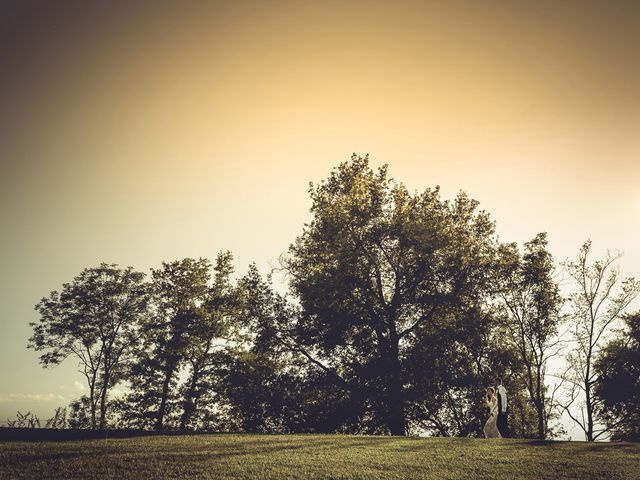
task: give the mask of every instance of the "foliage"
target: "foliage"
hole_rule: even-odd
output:
[[[225,252],[218,255],[214,268],[208,259],[189,259],[163,264],[161,269],[152,270],[151,295],[152,314],[148,316],[144,326],[137,360],[129,372],[131,391],[119,409],[124,422],[136,427],[161,429],[169,426],[182,429],[192,428],[196,425],[200,407],[207,408],[200,400],[213,385],[210,378],[210,370],[215,366],[220,349],[224,348],[223,339],[232,331],[235,296],[230,278],[233,271],[231,253]],[[179,385],[179,375],[184,370],[189,376],[183,384]]]
[[[66,428],[67,424],[67,407],[59,407],[54,410],[54,415],[45,422],[45,428],[62,429]]]
[[[226,430],[256,432],[362,432],[358,419],[362,414],[360,407],[335,382],[336,376],[314,364],[291,344],[282,338],[276,327],[299,313],[285,298],[274,291],[270,278],[263,279],[255,265],[251,265],[248,273],[237,282],[241,300],[239,315],[246,335],[236,349],[229,351],[217,372],[222,395],[220,400],[226,423]]]
[[[571,331],[574,348],[570,350],[566,358],[568,367],[563,376],[568,385],[568,398],[563,408],[584,433],[586,441],[594,441],[607,433],[607,427],[596,425],[595,420],[602,403],[594,394],[594,386],[598,380],[598,372],[594,367],[594,363],[609,332],[610,328],[621,316],[640,291],[640,282],[632,278],[626,278],[620,282],[619,271],[614,265],[620,256],[613,257],[608,252],[604,259],[589,263],[591,242],[587,241],[582,247],[576,260],[565,263],[565,267],[577,285],[577,291],[570,296],[572,326]]]
[[[547,250],[547,238],[544,232],[525,244],[524,254],[520,254],[516,244],[503,245],[500,249],[501,283],[499,292],[501,310],[506,322],[503,339],[515,351],[524,371],[524,382],[530,405],[535,411],[537,422],[537,436],[541,439],[548,438],[552,432],[549,422],[556,414],[557,388],[550,391],[545,382],[549,359],[559,354],[564,346],[559,337],[559,328],[564,320],[560,312],[563,303],[558,284],[553,278],[555,266],[552,256]]]
[[[12,428],[41,428],[40,419],[34,414],[29,411],[24,414],[17,410],[16,419],[7,419],[7,427]]]
[[[406,393],[408,372],[414,367],[405,361],[416,356],[414,349],[426,346],[421,341],[430,330],[447,329],[454,318],[469,308],[476,308],[490,282],[496,246],[493,223],[485,212],[477,211],[478,204],[462,193],[452,202],[441,200],[438,188],[412,194],[401,184],[388,179],[386,166],[375,171],[369,167],[368,158],[354,156],[331,173],[327,180],[310,188],[312,220],[290,248],[284,265],[291,278],[292,291],[301,304],[301,314],[278,326],[280,335],[322,368],[339,378],[341,385],[369,406],[369,413],[379,428],[393,434],[403,435],[407,430]]]
[[[613,440],[627,440],[640,441],[640,312],[625,316],[625,328],[621,331],[603,347],[594,365],[598,379],[594,387],[594,396],[601,407],[598,411],[598,417],[605,424]]]
[[[238,304],[237,293],[231,282],[231,276],[233,272],[232,256],[228,251],[218,255],[214,269],[213,282],[209,289],[202,314],[186,350],[186,357],[189,370],[189,375],[181,390],[183,401],[180,429],[194,428],[214,415],[211,405],[217,403],[215,394],[217,378],[215,371],[222,357],[222,353],[231,344],[230,339],[237,330],[237,312]]]
[[[7,428],[39,428],[42,426],[39,417],[29,411],[24,414],[18,411],[15,419],[7,419]],[[44,428],[57,429],[64,429],[67,425],[67,409],[64,407],[59,407],[55,409],[53,416],[45,421]]]
[[[407,393],[409,407],[408,418],[415,426],[415,430],[443,436],[483,436],[482,428],[488,417],[488,411],[484,401],[487,387],[492,385],[498,371],[508,391],[510,413],[510,428],[513,436],[524,438],[531,437],[535,423],[530,407],[525,396],[525,371],[516,351],[503,341],[507,329],[494,312],[475,310],[451,321],[452,328],[435,330],[430,336],[423,336],[412,350],[412,354],[406,362],[413,367],[408,370],[409,387]]]
[[[88,386],[92,428],[106,426],[108,391],[123,375],[138,334],[138,327],[147,310],[147,293],[143,274],[135,271],[130,267],[125,269],[103,263],[99,267],[85,269],[69,283],[64,284],[60,292],[54,291],[35,306],[40,316],[38,322],[31,323],[33,333],[28,346],[38,351],[45,351],[40,357],[41,364],[45,367],[56,365],[72,355],[77,359]],[[99,419],[95,418],[98,409]]]
[[[69,414],[68,424],[71,429],[87,429],[91,428],[91,411],[90,400],[87,396],[83,396],[78,399],[72,400],[68,406]]]
[[[42,353],[39,361],[47,368],[74,356],[87,382],[89,393],[58,412],[50,422],[57,427],[166,429],[269,433],[428,434],[442,436],[480,436],[487,417],[485,390],[498,375],[508,389],[511,433],[523,438],[556,436],[556,388],[549,389],[547,363],[559,350],[562,300],[554,274],[555,263],[547,250],[546,234],[539,234],[520,249],[516,244],[499,244],[491,217],[462,191],[453,201],[442,200],[438,187],[413,193],[387,175],[387,166],[374,170],[366,158],[355,156],[332,171],[327,179],[310,187],[311,219],[280,261],[290,285],[287,294],[276,291],[270,275],[263,277],[253,263],[243,277],[233,282],[233,259],[229,252],[221,252],[214,261],[189,258],[162,264],[145,284],[143,273],[106,264],[86,270],[36,305],[39,317],[28,346]],[[611,389],[634,372],[638,362],[629,339],[619,339],[601,349],[610,329],[640,290],[640,283],[628,278],[620,284],[612,256],[589,265],[590,242],[583,246],[576,261],[564,265],[579,287],[570,298],[572,329],[563,381],[568,393],[562,408],[578,422],[590,441],[611,430],[617,438],[632,438],[636,419],[634,397],[612,395]],[[108,395],[115,385],[122,385],[124,396]],[[606,427],[598,430],[594,419],[600,419]]]
[[[202,320],[207,295],[211,264],[209,260],[203,259],[196,260],[188,258],[170,263],[163,263],[161,269],[152,269],[150,290],[152,310],[143,327],[138,357],[129,374],[132,392],[128,399],[137,407],[138,413],[157,429],[164,428],[166,415],[176,414],[179,408],[176,388],[178,372],[185,362],[188,348],[193,339],[197,326]]]

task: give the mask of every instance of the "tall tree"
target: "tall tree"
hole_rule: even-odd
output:
[[[232,332],[237,331],[236,323],[238,303],[235,290],[231,282],[231,276],[233,272],[233,258],[230,252],[222,252],[217,257],[214,269],[213,283],[210,287],[205,299],[199,307],[185,351],[186,364],[189,370],[188,378],[182,389],[182,411],[179,427],[182,431],[188,427],[196,415],[200,400],[205,396],[207,390],[212,388],[214,383],[210,377],[215,374],[215,370],[219,363],[219,357],[226,348],[228,344],[227,340]]]
[[[526,387],[530,401],[537,415],[537,435],[541,440],[549,436],[549,419],[553,416],[556,397],[556,389],[550,390],[545,382],[548,360],[559,354],[562,347],[558,334],[562,319],[560,312],[563,302],[557,282],[553,278],[555,266],[552,256],[548,251],[546,233],[541,233],[525,244],[524,255],[520,254],[516,244],[501,246],[502,285],[499,292],[508,327],[505,331],[504,339],[512,345],[526,371]]]
[[[603,422],[611,436],[615,440],[640,441],[640,312],[625,316],[625,327],[618,332],[616,336],[605,345],[596,361],[594,366],[598,379],[594,387],[594,394],[597,406],[596,411],[598,418]]]
[[[621,316],[640,291],[640,282],[632,278],[620,279],[619,271],[614,264],[621,256],[611,256],[608,252],[604,259],[589,263],[589,256],[591,249],[591,241],[587,241],[581,248],[576,260],[564,262],[565,268],[577,286],[577,291],[571,294],[569,299],[572,310],[571,315],[571,334],[573,347],[566,358],[568,367],[562,376],[568,385],[567,399],[562,407],[583,432],[587,441],[594,441],[606,434],[608,428],[596,425],[594,413],[598,407],[599,402],[594,393],[594,386],[598,380],[598,372],[594,367],[594,362],[598,356],[611,327]]]
[[[72,283],[64,284],[60,292],[54,291],[35,306],[40,315],[39,322],[30,323],[34,331],[28,346],[38,351],[46,351],[39,357],[43,366],[57,365],[70,356],[77,358],[88,385],[92,428],[105,428],[108,392],[110,387],[120,379],[139,331],[139,327],[147,312],[148,296],[143,274],[130,268],[121,269],[116,265],[102,264],[98,267],[86,269],[73,279]]]
[[[172,399],[177,401],[177,393],[178,373],[187,360],[190,349],[194,344],[199,329],[205,322],[206,310],[205,306],[208,298],[211,263],[206,259],[196,260],[188,258],[170,263],[163,263],[160,269],[152,269],[151,282],[151,296],[152,314],[144,324],[140,354],[129,375],[132,390],[127,399],[131,407],[131,412],[142,419],[140,426],[152,426],[156,429],[165,429],[165,418],[169,407],[180,408],[176,405],[169,405]]]
[[[438,188],[411,195],[403,185],[388,179],[386,166],[374,171],[368,160],[354,155],[350,161],[342,164],[322,183],[310,187],[312,219],[290,249],[284,265],[291,277],[292,290],[299,299],[302,313],[298,320],[280,332],[314,364],[339,378],[340,383],[354,394],[364,394],[388,432],[395,435],[404,435],[407,428],[405,410],[406,366],[404,362],[407,346],[416,341],[422,327],[429,324],[435,326],[450,319],[447,312],[480,297],[491,276],[496,246],[493,223],[485,212],[477,211],[478,203],[462,193],[452,202],[441,200]]]

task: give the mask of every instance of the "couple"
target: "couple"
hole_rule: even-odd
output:
[[[486,438],[508,438],[507,415],[508,415],[506,390],[502,384],[501,378],[496,377],[494,381],[494,387],[487,388],[485,401],[490,410],[490,416],[483,429]]]

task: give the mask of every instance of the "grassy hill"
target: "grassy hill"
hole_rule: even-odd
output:
[[[163,436],[116,439],[36,442],[0,441],[0,479],[38,478],[57,479],[179,479],[307,479],[311,478],[332,479],[460,479],[544,479],[635,479],[640,478],[640,444],[615,443],[543,442],[516,440],[493,440],[450,438],[404,438],[357,436],[313,435],[270,436],[265,435],[199,435],[195,436]]]

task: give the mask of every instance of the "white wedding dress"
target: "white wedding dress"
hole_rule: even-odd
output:
[[[497,420],[498,408],[497,397],[498,396],[494,395],[489,399],[485,401],[490,410],[490,416],[485,425],[483,429],[486,438],[501,438],[500,432],[497,427]]]

